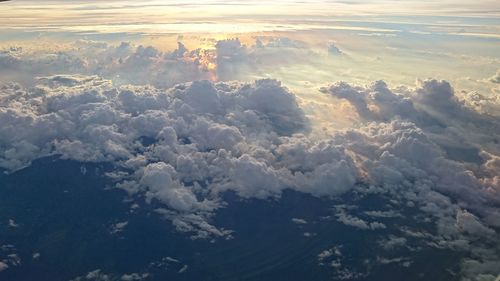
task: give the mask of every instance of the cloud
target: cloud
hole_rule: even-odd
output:
[[[22,265],[22,261],[15,246],[10,244],[5,244],[0,246],[0,272],[8,270],[12,268],[21,266]]]
[[[220,80],[224,81],[231,80],[235,73],[239,73],[242,69],[245,64],[248,57],[248,52],[245,46],[244,47],[238,39],[229,39],[227,40],[220,40],[215,44],[216,52],[215,57],[216,55],[217,76]]]
[[[470,251],[476,257],[464,266],[464,274],[474,280],[469,272],[488,272],[482,264],[494,264],[500,257],[489,250],[489,240],[498,236],[496,231],[499,209],[493,206],[498,200],[498,171],[496,161],[499,149],[489,144],[497,142],[495,134],[490,133],[499,129],[499,120],[468,107],[467,102],[457,98],[450,84],[445,81],[431,80],[418,81],[416,90],[406,87],[398,89],[399,93],[395,93],[382,82],[376,82],[368,87],[352,86],[346,83],[337,83],[322,89],[322,92],[348,101],[361,118],[362,125],[357,129],[349,129],[342,133],[335,134],[336,143],[357,154],[362,160],[355,163],[363,172],[364,182],[371,183],[370,188],[360,192],[388,194],[400,205],[416,205],[422,211],[430,214],[437,219],[438,235],[423,238],[436,241],[431,244],[439,248]],[[341,211],[337,216],[340,222],[363,229],[369,229],[369,225],[365,220]],[[484,244],[471,246],[478,239],[483,239]],[[479,147],[489,152],[483,152],[473,147]],[[467,155],[466,151],[472,151],[476,154]],[[473,213],[463,210],[464,206]],[[498,272],[490,271],[495,276]],[[453,153],[454,148],[460,152]]]
[[[209,214],[218,207],[217,198],[199,199],[198,186],[209,184],[210,189],[217,193],[229,189],[235,191],[242,196],[263,198],[279,195],[293,175],[284,168],[262,159],[266,148],[259,143],[270,143],[298,132],[306,132],[308,124],[304,114],[299,108],[294,95],[275,80],[261,80],[252,84],[195,82],[164,90],[146,86],[128,86],[116,89],[110,81],[94,77],[58,75],[40,78],[38,86],[32,90],[23,90],[14,84],[5,86],[5,96],[1,118],[8,126],[3,125],[1,143],[4,148],[0,161],[1,167],[13,170],[29,165],[30,161],[44,156],[59,154],[64,158],[87,162],[115,161],[125,168],[134,169],[133,181],[119,183],[119,187],[126,189],[130,194],[143,193],[148,203],[156,200],[175,211],[187,214],[172,219],[179,229],[208,231],[208,233],[225,233],[205,224]],[[143,139],[151,139],[151,144],[142,144]]]
[[[408,241],[405,237],[401,237],[389,236],[389,238],[388,239],[384,239],[381,243],[381,245],[384,249],[388,249],[390,250],[400,248],[406,246]]]
[[[111,226],[110,233],[112,234],[116,234],[124,231],[124,230],[128,224],[128,221],[123,221],[125,222],[119,222],[112,225]]]
[[[357,228],[364,230],[368,230],[385,229],[386,225],[380,222],[375,221],[371,222],[366,221],[362,219],[349,214],[342,208],[337,208],[337,213],[335,214],[337,218],[337,221],[340,222],[345,225]]]
[[[500,71],[497,71],[496,74],[489,78],[489,81],[493,83],[500,83]]]
[[[100,281],[108,281],[112,280],[112,277],[109,275],[104,273],[99,269],[97,269],[90,272],[89,272],[84,276],[77,277],[71,280],[72,281],[81,281],[85,280]]]
[[[145,167],[143,174],[140,180],[141,185],[146,186],[146,199],[149,203],[153,199],[158,200],[175,210],[182,212],[189,212],[195,210],[202,209],[211,210],[212,208],[210,202],[199,202],[193,192],[188,188],[172,178],[175,177],[176,171],[172,166],[163,162],[159,162],[157,163],[152,163]]]
[[[479,93],[475,91],[472,91],[465,94],[464,100],[467,105],[475,110],[475,111],[492,116],[499,117],[500,115],[500,95],[494,95],[486,96]]]
[[[476,216],[466,211],[458,210],[456,217],[456,223],[458,228],[462,231],[468,234],[476,236],[481,236],[490,237],[495,235],[495,231],[483,225]]]
[[[132,200],[143,200],[174,225],[178,231],[190,233],[192,238],[231,238],[234,232],[212,222],[217,210],[225,206],[222,194],[230,191],[243,198],[278,199],[284,190],[289,189],[319,197],[330,198],[353,192],[358,197],[369,196],[391,197],[392,208],[361,210],[339,209],[334,218],[343,224],[365,230],[392,230],[387,220],[405,217],[397,210],[411,208],[427,216],[437,232],[419,237],[434,247],[463,250],[470,254],[470,261],[463,266],[467,272],[480,271],[500,257],[487,251],[490,246],[497,247],[500,189],[498,135],[499,119],[483,112],[495,108],[497,101],[470,94],[459,100],[449,82],[431,79],[418,81],[416,87],[402,86],[392,90],[383,80],[367,86],[358,86],[339,81],[320,90],[328,96],[347,101],[360,118],[355,126],[320,136],[311,132],[309,119],[290,90],[276,80],[262,79],[251,83],[216,81],[233,79],[256,59],[276,52],[276,46],[286,45],[290,49],[301,49],[295,43],[279,39],[249,47],[234,39],[217,42],[215,50],[189,50],[181,43],[173,52],[161,52],[155,48],[125,44],[112,46],[81,41],[79,53],[38,56],[32,57],[17,48],[2,54],[0,62],[30,77],[37,74],[36,81],[24,84],[8,83],[0,85],[0,163],[0,167],[12,172],[27,166],[35,159],[52,155],[83,162],[112,162],[115,170],[111,172],[118,188],[125,190]],[[407,236],[388,239],[389,250],[398,248],[410,240]],[[341,277],[365,275],[338,265],[339,261],[333,260]],[[52,58],[44,70],[40,66],[48,57]],[[118,231],[125,226],[116,224],[112,229]],[[86,57],[86,51],[95,53],[94,57]],[[90,274],[101,279],[102,272]]]
[[[181,268],[180,268],[178,272],[179,274],[182,273],[186,272],[188,269],[189,268],[188,265],[185,265]]]
[[[464,275],[462,280],[467,281],[471,280],[484,281],[495,281],[499,279],[500,275],[498,272],[498,268],[500,265],[500,261],[490,261],[482,262],[468,259],[463,262],[462,267],[462,272]]]
[[[0,262],[0,272],[5,270],[9,268],[9,267],[6,263],[2,262]]]
[[[300,225],[304,225],[308,223],[306,220],[298,218],[292,218],[291,221],[296,224]]]
[[[402,94],[397,94],[388,89],[386,84],[380,81],[375,83],[368,88],[358,87],[353,87],[345,83],[338,83],[326,88],[322,88],[322,92],[348,100],[366,123],[375,121],[378,123],[368,123],[367,127],[373,134],[367,138],[374,140],[382,136],[376,147],[386,144],[380,156],[383,162],[389,161],[395,165],[399,158],[405,160],[390,170],[387,166],[375,168],[381,169],[379,173],[373,173],[377,179],[380,175],[384,175],[384,181],[396,181],[410,177],[415,177],[422,171],[431,174],[440,173],[436,182],[443,192],[451,192],[480,204],[481,200],[492,200],[491,195],[484,195],[481,199],[475,191],[481,188],[478,180],[467,168],[452,160],[474,163],[485,161],[476,147],[481,147],[496,155],[500,151],[490,144],[496,143],[496,136],[489,133],[500,126],[499,120],[482,115],[467,107],[455,97],[452,87],[445,81],[428,80],[419,82],[415,91],[404,89]],[[401,135],[397,142],[389,141],[388,137],[398,131],[408,131]],[[353,137],[364,130],[357,130],[349,137]],[[356,137],[362,140],[368,136],[362,134]],[[342,142],[359,142],[359,140],[347,140],[343,139]],[[393,124],[382,130],[383,124]],[[449,171],[455,171],[453,177],[449,177]],[[408,164],[418,169],[405,168]],[[471,151],[469,158],[464,151]],[[494,176],[490,172],[488,178]],[[402,119],[410,123],[401,122]],[[471,122],[476,126],[470,126]],[[361,147],[355,149],[366,149]]]
[[[120,277],[120,280],[125,281],[138,281],[146,279],[150,276],[149,275],[148,273],[138,274],[140,273],[133,273],[129,274],[125,274]]]
[[[333,278],[339,280],[347,280],[363,278],[369,275],[370,268],[363,268],[363,271],[356,271],[345,264],[350,263],[345,261],[346,257],[343,252],[344,250],[342,245],[338,245],[340,246],[335,246],[329,249],[325,250],[318,254],[318,262],[320,266],[327,266],[333,269]],[[366,261],[365,262],[365,267],[367,266]]]
[[[327,48],[328,54],[334,56],[339,56],[343,54],[343,53],[334,43],[330,43]]]
[[[16,220],[10,219],[9,218],[8,225],[10,228],[18,228],[19,226],[19,224],[14,221]]]
[[[269,70],[279,65],[291,64],[292,59],[296,62],[307,62],[314,54],[305,44],[285,37],[262,38],[265,43],[257,39],[255,45],[244,45],[238,38],[214,41],[212,48],[200,49],[188,49],[182,42],[178,42],[178,48],[170,51],[162,51],[152,46],[134,45],[128,42],[123,42],[117,45],[86,40],[79,40],[70,44],[65,49],[32,50],[28,48],[14,47],[0,51],[0,82],[16,81],[26,85],[34,85],[38,82],[33,78],[52,76],[51,83],[75,83],[70,79],[78,79],[75,75],[96,75],[111,80],[116,85],[124,85],[129,84],[142,85],[149,84],[161,88],[168,88],[180,83],[202,80],[219,81],[245,80],[249,73],[254,77],[266,77]]]
[[[148,203],[160,202],[166,210],[158,210],[181,231],[196,232],[198,237],[230,235],[230,231],[217,228],[209,223],[211,216],[221,205],[218,193],[233,191],[245,198],[258,198],[279,197],[284,189],[289,188],[319,196],[334,196],[348,191],[355,183],[357,174],[355,165],[342,147],[327,140],[313,141],[299,133],[309,133],[308,120],[298,105],[295,95],[277,81],[268,79],[245,84],[201,81],[178,85],[167,90],[148,86],[129,86],[115,87],[111,81],[94,76],[70,75],[41,76],[35,88],[26,89],[16,84],[4,85],[0,118],[6,126],[1,126],[0,143],[3,149],[0,155],[0,166],[13,171],[29,165],[34,159],[55,154],[63,158],[86,162],[112,162],[128,172],[122,173],[123,181],[116,177],[117,187],[125,190],[132,196],[143,196]]]

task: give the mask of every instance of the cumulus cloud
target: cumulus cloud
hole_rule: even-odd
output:
[[[471,261],[464,268],[471,272],[493,262],[499,255],[473,252],[472,242],[477,250],[496,246],[500,195],[498,134],[499,119],[470,107],[470,102],[459,99],[448,81],[420,80],[415,87],[391,88],[382,80],[365,87],[339,82],[320,89],[324,94],[347,101],[360,118],[356,127],[336,131],[325,137],[311,134],[309,121],[292,92],[276,80],[264,79],[249,83],[212,81],[233,79],[232,73],[250,65],[255,56],[270,52],[274,45],[294,44],[285,40],[260,43],[250,50],[235,39],[217,42],[215,50],[188,50],[182,43],[173,52],[161,52],[151,47],[134,47],[126,43],[116,46],[79,42],[83,46],[76,57],[91,51],[97,54],[93,60],[64,59],[69,55],[54,57],[31,87],[9,82],[0,86],[0,159],[0,167],[12,172],[28,165],[37,158],[53,155],[84,162],[112,162],[116,170],[112,172],[117,187],[126,191],[130,197],[154,206],[157,213],[170,220],[177,230],[192,233],[193,238],[231,237],[232,231],[212,223],[212,218],[223,205],[221,193],[230,191],[244,198],[279,198],[286,188],[320,197],[335,197],[353,191],[359,196],[378,194],[389,196],[395,205],[415,208],[430,217],[439,232],[434,235],[421,235],[436,247],[458,248],[471,252]],[[388,229],[384,220],[402,216],[393,210],[371,210],[360,214],[339,208],[335,218],[341,223],[366,230]],[[28,61],[21,50],[14,49],[2,54],[0,63],[34,76],[39,60]],[[365,276],[339,266],[339,276]],[[394,249],[407,241],[392,239]],[[90,277],[105,278],[105,274],[94,272]],[[121,230],[125,225],[117,225],[111,229]],[[86,72],[101,74],[87,77]]]
[[[336,180],[344,191],[353,183],[353,167],[346,164],[346,154],[334,147],[323,147],[324,152],[331,148],[334,159],[313,160],[321,153],[312,151],[309,166],[291,171],[287,167],[292,160],[277,155],[289,153],[293,133],[308,132],[308,123],[293,94],[276,80],[260,80],[252,84],[196,82],[181,85],[165,90],[147,86],[126,86],[117,88],[109,81],[95,77],[59,75],[40,78],[37,87],[28,90],[14,84],[2,86],[2,104],[0,118],[5,126],[0,127],[2,152],[0,158],[1,167],[11,170],[20,169],[39,157],[58,154],[64,158],[92,162],[110,161],[133,171],[131,180],[119,182],[117,186],[126,190],[131,194],[142,193],[150,204],[155,200],[183,215],[173,219],[179,229],[190,230],[202,228],[211,233],[224,233],[211,229],[205,220],[219,205],[216,193],[232,190],[245,197],[265,198],[279,195],[284,188],[307,188],[319,194],[329,194],[325,189],[329,178]],[[335,171],[349,171],[346,177],[334,177]],[[322,166],[317,169],[314,161],[321,161]]]
[[[2,262],[0,262],[0,272],[5,270],[9,268],[9,267],[6,263]]]
[[[343,208],[339,207],[337,209],[336,218],[337,216],[337,221],[348,226],[349,226],[363,230],[368,230],[385,229],[386,225],[380,222],[375,221],[369,222],[362,219],[358,217],[348,214]]]
[[[21,259],[18,254],[18,252],[15,246],[10,244],[5,244],[0,246],[0,272],[8,270],[11,268],[17,267],[22,265],[22,263]]]
[[[327,50],[329,55],[335,56],[339,56],[343,54],[343,53],[334,43],[330,43],[328,46]]]
[[[109,275],[104,273],[99,269],[97,269],[90,272],[89,272],[84,276],[80,276],[73,279],[70,281],[81,281],[85,280],[98,281],[108,281],[112,280],[112,277]]]
[[[493,83],[500,83],[500,71],[497,71],[496,74],[489,78],[489,81]]]
[[[372,184],[362,193],[388,193],[398,205],[416,206],[422,211],[430,214],[437,219],[438,236],[423,235],[422,238],[436,241],[431,243],[434,247],[457,249],[471,251],[475,257],[465,272],[481,271],[481,263],[493,263],[500,258],[488,250],[490,238],[499,236],[496,231],[499,210],[496,206],[498,201],[498,171],[496,161],[499,152],[497,145],[490,145],[498,142],[496,132],[499,127],[499,119],[483,114],[467,106],[467,102],[457,98],[451,85],[447,81],[425,80],[417,82],[417,88],[401,87],[395,92],[387,87],[385,83],[378,81],[368,87],[352,86],[346,83],[337,83],[321,89],[322,92],[348,101],[361,118],[361,127],[357,129],[348,129],[345,133],[335,134],[334,139],[348,150],[356,153],[360,158],[356,165],[363,171],[364,182]],[[341,222],[364,229],[369,229],[367,221],[343,212],[336,216]],[[472,241],[477,241],[478,237],[483,237],[484,244],[471,246]],[[475,214],[463,211],[463,206]],[[494,248],[498,248],[498,243],[494,243]]]
[[[14,228],[18,228],[19,226],[19,224],[14,221],[16,220],[10,219],[9,218],[8,225],[9,227]]]
[[[128,221],[123,221],[125,222],[119,222],[112,225],[110,231],[111,234],[116,234],[124,231],[125,227],[128,225]]]
[[[291,221],[296,224],[300,225],[304,225],[308,223],[306,220],[298,218],[292,218]]]
[[[343,245],[338,245],[340,246],[335,246],[329,249],[325,250],[318,254],[318,262],[320,266],[327,266],[333,269],[333,278],[337,280],[349,280],[363,278],[369,275],[369,268],[363,268],[363,271],[358,271],[351,268],[347,265],[346,258],[343,252]]]
[[[495,235],[495,231],[483,225],[476,216],[464,210],[458,210],[456,217],[456,222],[459,229],[464,232],[471,235],[480,236],[486,236],[486,237]]]
[[[104,272],[100,269],[96,269],[96,270],[91,271],[84,275],[83,275],[70,280],[73,281],[82,281],[86,280],[93,281],[109,281],[113,280],[130,281],[135,281],[146,280],[151,275],[148,273],[136,273],[124,274],[120,277],[115,276]]]
[[[335,84],[321,91],[349,101],[361,117],[366,120],[369,134],[368,138],[373,140],[382,137],[376,147],[384,147],[379,155],[382,162],[392,162],[393,170],[387,167],[377,167],[378,173],[372,173],[375,179],[383,176],[382,182],[390,182],[419,177],[418,173],[424,172],[438,177],[433,182],[442,192],[453,193],[464,198],[476,205],[485,200],[492,200],[492,195],[475,191],[486,191],[479,181],[490,180],[495,177],[483,167],[484,178],[473,175],[473,172],[459,162],[481,163],[486,159],[476,147],[481,147],[496,155],[499,149],[489,145],[496,142],[497,135],[489,133],[499,128],[499,120],[478,114],[467,107],[456,98],[450,84],[444,81],[429,80],[420,82],[415,92],[410,92],[406,89],[403,94],[395,94],[382,82],[376,82],[370,88],[354,87],[344,83]],[[348,135],[352,140],[341,139],[341,143],[363,143],[367,135],[361,129]],[[397,142],[388,141],[387,137],[399,135],[398,131],[404,134],[399,136]],[[364,154],[366,148],[356,145],[355,149]],[[374,153],[373,148],[365,152]],[[373,160],[373,154],[366,155]],[[476,126],[469,126],[472,121]],[[453,176],[448,175],[453,171]],[[378,123],[368,123],[374,121]]]
[[[476,111],[493,116],[498,117],[500,116],[500,95],[494,95],[486,96],[479,93],[475,91],[465,93],[465,103]]]
[[[267,77],[268,70],[279,65],[286,65],[293,61],[306,61],[314,53],[309,50],[303,42],[295,41],[285,37],[257,38],[254,45],[244,45],[238,38],[214,41],[210,48],[188,49],[182,42],[178,42],[178,49],[163,51],[152,46],[134,45],[128,42],[123,42],[117,45],[86,40],[79,40],[62,49],[44,50],[33,50],[29,48],[13,47],[0,51],[0,82],[16,81],[28,85],[36,85],[35,77],[58,76],[58,80],[52,78],[51,83],[71,83],[77,74],[89,75],[97,75],[113,81],[117,85],[133,84],[138,85],[150,84],[156,87],[167,88],[176,84],[200,80],[220,81],[243,80],[250,74],[260,73],[259,77]]]
[[[129,274],[125,274],[121,276],[120,280],[125,281],[138,281],[146,279],[150,276],[149,275],[148,273],[138,274],[140,273],[133,273]]]

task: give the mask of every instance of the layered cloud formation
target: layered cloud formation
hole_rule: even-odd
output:
[[[295,63],[309,60],[312,52],[303,43],[283,37],[256,39],[255,45],[248,46],[244,45],[237,39],[220,40],[215,42],[213,48],[188,50],[185,45],[179,42],[176,50],[163,52],[151,46],[136,46],[126,42],[116,45],[99,42],[80,40],[61,50],[49,52],[45,50],[33,50],[20,47],[14,47],[0,52],[0,82],[18,81],[27,84],[33,84],[33,78],[59,74],[76,74],[97,75],[112,80],[116,85],[127,84],[150,84],[160,88],[170,87],[176,84],[198,80],[222,81],[235,80],[241,80],[249,74],[254,74],[269,68],[287,64],[291,61]]]
[[[151,47],[132,48],[127,43],[114,48],[95,43],[84,48],[90,52],[101,49],[94,59],[77,60],[64,56],[47,56],[45,61],[25,60],[15,48],[0,55],[0,63],[29,77],[40,76],[30,87],[15,83],[4,83],[0,88],[0,165],[7,173],[25,167],[38,158],[54,155],[83,162],[110,162],[115,169],[107,175],[135,201],[152,206],[180,231],[189,233],[194,238],[232,237],[231,230],[212,223],[212,218],[225,204],[222,194],[232,192],[243,198],[279,198],[284,189],[289,189],[319,197],[336,197],[350,193],[365,196],[390,197],[394,209],[370,211],[371,221],[363,220],[351,207],[336,207],[336,221],[361,230],[374,231],[388,228],[377,217],[398,216],[398,208],[415,210],[428,216],[423,221],[432,223],[436,231],[415,231],[402,224],[402,237],[416,237],[432,247],[449,249],[467,253],[462,267],[464,280],[495,280],[499,273],[500,177],[499,119],[458,98],[449,82],[434,80],[420,81],[417,86],[392,89],[382,80],[365,87],[339,82],[320,89],[333,103],[347,101],[359,118],[356,127],[336,131],[326,137],[311,134],[311,124],[293,93],[278,81],[266,78],[251,83],[214,81],[235,79],[235,71],[250,65],[252,53],[237,40],[219,42],[213,51],[189,51],[181,44],[174,52],[162,53]],[[264,47],[258,44],[254,48],[272,48],[272,44],[291,43],[274,41]],[[95,71],[99,76],[84,75]],[[49,75],[57,72],[70,74]],[[495,101],[487,101],[496,107]]]

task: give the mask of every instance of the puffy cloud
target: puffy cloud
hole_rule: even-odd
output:
[[[71,280],[72,281],[82,281],[86,280],[93,281],[109,281],[113,280],[132,281],[138,281],[147,279],[150,275],[149,273],[136,273],[124,274],[120,277],[115,276],[111,274],[105,273],[100,269],[96,269],[96,270],[91,271],[86,274],[82,276],[77,277]]]
[[[222,106],[220,98],[214,86],[208,81],[198,81],[200,82],[195,82],[185,91],[179,91],[178,97],[188,105],[192,107],[196,112],[217,114],[222,110]]]
[[[80,75],[57,75],[41,78],[35,88],[27,90],[15,84],[2,85],[0,120],[6,125],[1,127],[0,144],[2,148],[0,163],[1,167],[11,170],[22,168],[37,158],[57,154],[67,159],[96,162],[113,162],[125,169],[132,169],[132,180],[120,182],[117,186],[126,190],[132,195],[140,193],[151,203],[155,200],[183,216],[169,216],[179,229],[223,234],[227,233],[212,227],[206,220],[219,205],[216,193],[232,189],[242,196],[263,198],[279,195],[284,188],[296,188],[292,180],[293,176],[286,166],[269,156],[279,143],[286,141],[285,136],[307,131],[307,121],[293,94],[275,80],[261,80],[252,84],[197,82],[190,83],[163,90],[147,86],[127,86],[115,88],[110,81],[93,76],[87,77]],[[142,50],[148,56],[156,55],[154,51]],[[321,169],[322,174],[327,175],[329,167]],[[201,186],[207,186],[209,193],[202,192]],[[307,178],[303,177],[300,181],[307,183]],[[344,167],[341,163],[332,168]]]
[[[339,143],[351,143],[352,148],[372,159],[376,156],[381,158],[376,167],[370,164],[372,179],[379,183],[396,183],[409,178],[423,178],[419,173],[425,173],[436,178],[432,182],[441,192],[454,193],[477,206],[486,200],[492,200],[491,196],[477,190],[486,191],[485,186],[481,187],[480,180],[494,182],[494,177],[490,172],[485,180],[479,175],[474,175],[475,170],[470,170],[461,163],[455,161],[475,163],[485,161],[475,147],[482,147],[495,154],[500,152],[491,144],[496,142],[496,136],[489,133],[499,127],[499,120],[481,115],[467,107],[455,97],[453,89],[446,81],[428,80],[420,82],[416,90],[405,89],[399,94],[392,92],[385,83],[379,81],[367,88],[351,86],[345,83],[337,83],[321,90],[338,98],[347,99],[366,122],[376,121],[378,123],[369,123],[363,130],[355,130],[346,135],[349,139],[342,138]],[[377,142],[371,147],[366,147],[369,139]],[[372,154],[381,147],[380,154]],[[409,123],[399,122],[406,119]],[[379,166],[382,162],[389,165]],[[488,169],[483,167],[482,174]],[[389,140],[397,135],[397,139]],[[471,122],[476,126],[470,126]]]
[[[14,221],[16,220],[10,219],[9,218],[8,225],[8,226],[12,228],[16,228],[19,227],[19,224]]]
[[[104,273],[99,269],[97,269],[90,272],[89,272],[84,276],[77,277],[74,279],[71,280],[74,281],[81,281],[85,280],[100,281],[107,281],[112,280],[112,277],[109,275]]]
[[[5,270],[9,268],[9,267],[6,263],[2,262],[0,262],[0,272]]]
[[[335,246],[329,249],[325,250],[318,254],[318,261],[320,266],[327,266],[332,268],[334,274],[333,278],[337,280],[349,280],[363,278],[368,277],[370,268],[363,268],[362,272],[353,269],[346,265],[350,262],[346,262],[346,258],[343,252],[343,246],[341,245],[339,246]]]
[[[364,230],[368,230],[385,229],[386,225],[380,222],[375,221],[371,222],[369,222],[355,216],[349,214],[342,208],[337,207],[337,211],[336,216],[337,217],[337,221],[348,226],[349,226],[357,228]]]
[[[490,82],[495,83],[500,83],[500,70],[498,71],[497,71],[495,75],[494,75],[490,78],[489,79]]]
[[[177,181],[171,178],[175,176],[176,171],[171,165],[161,162],[157,163],[152,163],[145,167],[143,174],[140,180],[141,184],[147,187],[146,196],[147,200],[149,201],[154,198],[164,203],[172,209],[182,212],[187,212],[204,208],[197,199],[194,193]],[[207,209],[211,209],[209,205]]]
[[[115,224],[112,225],[110,231],[111,234],[116,234],[121,232],[124,231],[125,227],[128,225],[128,221],[123,221],[125,222],[119,222]]]
[[[461,280],[468,281],[495,281],[499,280],[500,276],[498,272],[498,268],[500,267],[500,261],[490,261],[482,262],[475,260],[468,259],[463,262],[462,267],[462,272],[464,275]]]
[[[495,235],[495,231],[485,226],[481,223],[477,217],[470,213],[465,210],[458,210],[456,217],[456,223],[458,228],[462,231],[468,234],[478,236],[485,236],[487,237]]]
[[[319,254],[318,255],[318,259],[320,262],[325,260],[333,256],[342,257],[341,246],[336,246],[334,247],[323,251]]]
[[[292,218],[291,221],[296,224],[303,225],[309,223],[306,220],[298,218]]]
[[[343,53],[334,43],[330,43],[327,48],[328,54],[329,54],[333,56],[338,56],[343,54]]]
[[[179,269],[178,273],[183,273],[187,271],[189,267],[188,265],[183,265],[183,267]]]
[[[491,239],[498,236],[496,230],[499,210],[497,206],[498,195],[497,178],[499,174],[497,165],[498,148],[489,144],[497,143],[495,132],[499,127],[499,119],[482,114],[466,106],[467,101],[463,102],[456,97],[452,87],[446,81],[427,80],[419,82],[416,89],[405,87],[399,88],[397,94],[382,82],[376,82],[368,87],[352,86],[346,83],[337,83],[322,89],[322,92],[348,101],[363,120],[360,128],[346,130],[334,135],[335,143],[356,154],[358,158],[356,164],[369,186],[365,189],[358,189],[360,192],[390,194],[392,201],[400,205],[417,206],[420,210],[433,216],[437,220],[438,236],[421,235],[419,239],[436,240],[428,244],[441,248],[468,251],[475,257],[463,265],[464,275],[471,276],[468,280],[480,280],[472,277],[484,273],[483,277],[496,275],[498,271],[488,269],[482,265],[495,263],[500,257],[489,249],[493,247],[498,250],[498,243],[490,244]],[[370,229],[367,221],[342,211],[337,216],[338,220],[346,224],[363,229]],[[484,152],[473,147],[480,147],[488,152]],[[468,155],[467,151],[472,151],[475,155]],[[462,211],[464,207],[472,212]]]
[[[305,129],[306,125],[306,120],[303,112],[298,106],[295,96],[282,86],[280,82],[271,79],[257,80],[254,88],[242,88],[241,93],[247,100],[248,108],[264,115],[267,120],[273,127],[274,131],[280,134],[287,135],[298,131],[297,128],[301,129]]]
[[[465,93],[464,100],[467,105],[475,110],[475,111],[491,115],[496,117],[500,116],[500,95],[493,95],[487,96],[480,94],[475,91]]]
[[[11,268],[17,267],[22,265],[21,260],[21,259],[18,254],[18,252],[15,246],[10,244],[0,245],[0,272],[8,270]]]
[[[403,247],[407,245],[407,239],[403,237],[399,237],[391,236],[387,239],[384,239],[381,244],[383,248],[388,249],[393,249]]]
[[[381,228],[385,228],[385,225],[376,222],[374,223],[368,223],[365,221],[359,218],[345,214],[346,213],[340,213],[338,216],[338,221],[346,225],[361,229],[363,230]]]
[[[305,61],[313,52],[306,48],[306,44],[283,37],[262,38],[266,43],[258,39],[255,45],[244,45],[238,38],[214,41],[212,48],[188,50],[182,42],[178,42],[177,50],[163,51],[151,46],[136,45],[126,42],[116,45],[85,40],[80,40],[68,45],[63,49],[49,49],[33,51],[28,48],[13,47],[0,52],[0,82],[16,81],[28,85],[36,85],[35,77],[59,76],[59,83],[72,83],[64,80],[65,76],[78,74],[89,75],[97,75],[113,81],[117,85],[133,84],[138,85],[150,84],[157,87],[166,88],[182,83],[201,80],[222,81],[241,80],[246,78],[249,73],[261,73],[260,77],[265,77],[271,67],[289,64],[292,56],[295,60]]]
[[[423,104],[438,108],[452,108],[458,106],[457,101],[455,96],[454,91],[450,84],[446,81],[440,81],[433,79],[430,80],[418,81],[418,87],[414,95],[415,100]]]
[[[120,277],[120,280],[125,281],[138,281],[146,279],[150,276],[149,275],[148,273],[141,273],[143,274],[137,273],[132,273],[130,274],[125,274]]]
[[[237,39],[220,40],[215,44],[216,52],[215,57],[216,55],[217,76],[219,80],[224,81],[234,79],[236,73],[240,73],[242,69],[247,63],[248,56],[248,52],[245,46]]]
[[[80,42],[98,53],[91,59],[67,60],[61,55],[43,71],[34,66],[27,74],[42,73],[31,89],[13,83],[0,86],[0,159],[0,167],[13,171],[22,168],[37,158],[54,155],[85,162],[112,162],[116,170],[111,173],[117,185],[137,200],[143,198],[180,231],[193,233],[193,238],[231,237],[231,231],[211,223],[214,215],[223,205],[221,193],[231,191],[244,198],[278,198],[286,188],[317,196],[334,197],[353,191],[358,196],[388,196],[394,206],[414,208],[428,216],[438,232],[434,235],[422,235],[432,246],[468,250],[474,261],[464,266],[494,276],[495,272],[481,268],[495,260],[499,255],[474,253],[471,245],[483,251],[487,242],[496,247],[493,239],[477,240],[486,237],[497,238],[499,190],[499,153],[497,135],[499,120],[467,106],[470,102],[459,100],[449,82],[434,80],[419,81],[416,89],[404,86],[394,90],[381,80],[365,87],[340,82],[321,89],[323,93],[348,101],[361,118],[355,127],[336,131],[327,137],[310,134],[309,123],[294,94],[277,80],[265,79],[251,83],[198,81],[171,86],[175,83],[202,79],[223,80],[234,78],[231,74],[274,47],[262,43],[253,49],[243,46],[237,39],[218,42],[215,50],[188,50],[181,43],[175,51],[164,53],[150,47],[134,47],[129,44],[111,46]],[[384,211],[378,210],[357,214],[341,210],[335,216],[339,222],[362,229],[389,229],[385,220],[402,217],[384,207]],[[0,62],[20,69],[39,64],[36,60],[29,61],[21,51],[13,50],[1,56]],[[355,273],[338,265],[338,276],[363,276],[364,273]],[[407,240],[394,238],[392,248],[401,247]],[[80,74],[88,72],[100,74],[114,81]],[[64,75],[55,73],[60,68],[66,70]],[[120,85],[129,83],[154,85]]]

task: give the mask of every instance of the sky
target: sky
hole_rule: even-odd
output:
[[[238,38],[251,45],[257,36],[281,36],[300,41],[305,41],[310,48],[323,53],[327,52],[329,43],[334,43],[353,60],[341,66],[349,69],[363,62],[376,71],[386,73],[397,82],[402,82],[435,76],[435,69],[445,78],[466,86],[479,79],[493,75],[499,58],[497,50],[500,37],[499,7],[495,1],[386,1],[275,1],[271,3],[259,1],[178,1],[105,1],[28,1],[18,0],[3,3],[0,13],[0,25],[3,39],[0,44],[9,45],[12,41],[29,48],[38,48],[45,45],[41,42],[74,41],[80,38],[96,39],[118,43],[122,40],[148,44],[163,50],[175,49],[179,36],[183,36],[183,43],[190,48],[215,48],[206,40]],[[391,74],[390,68],[395,64],[403,70],[406,79],[394,79],[401,70]],[[364,83],[377,78],[373,76],[360,78]],[[419,70],[412,67],[417,61],[422,65]],[[316,68],[331,68],[329,63]],[[38,44],[28,44],[35,37]],[[369,76],[369,72],[357,75]],[[455,69],[461,69],[460,73],[455,73]],[[462,71],[471,67],[471,71]]]
[[[390,197],[390,204],[374,211],[380,216],[389,213],[399,218],[407,208],[420,212],[415,221],[430,224],[433,231],[395,223],[401,231],[388,236],[385,240],[419,238],[426,247],[466,253],[455,275],[462,280],[498,280],[500,264],[500,7],[497,1],[381,1],[163,1],[0,1],[0,167],[8,174],[29,167],[34,160],[54,155],[83,163],[112,163],[115,169],[107,174],[130,197],[128,202],[160,203],[159,213],[179,231],[200,239],[229,239],[234,234],[211,220],[225,204],[223,194],[229,191],[244,199],[277,200],[286,189],[321,198],[337,199],[343,195]],[[387,228],[376,216],[363,220],[352,201],[334,208],[336,221],[362,231],[375,231]],[[0,272],[15,264],[0,258]],[[335,251],[327,248],[319,260]]]

